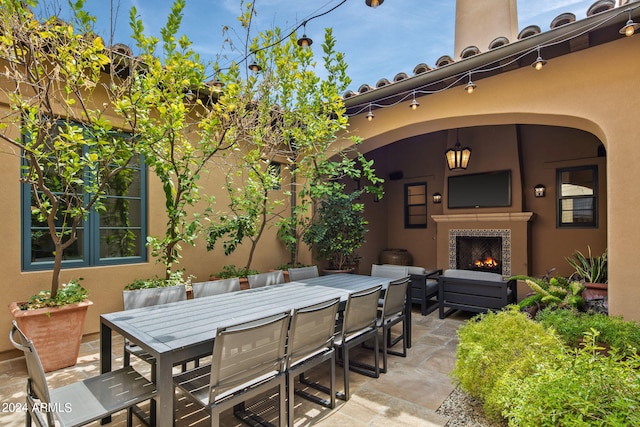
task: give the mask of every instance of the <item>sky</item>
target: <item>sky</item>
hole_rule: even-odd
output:
[[[355,91],[364,83],[374,86],[382,77],[390,80],[401,71],[411,76],[416,65],[423,62],[433,67],[437,59],[444,55],[456,56],[453,47],[455,11],[455,0],[388,0],[377,8],[366,7],[364,0],[348,0],[331,12],[318,18],[309,20],[312,16],[324,13],[340,4],[343,0],[254,0],[256,15],[252,24],[255,31],[264,31],[278,26],[286,34],[307,19],[306,35],[314,40],[312,48],[317,59],[322,57],[321,43],[324,38],[324,27],[332,27],[337,50],[344,53],[348,68],[347,72],[352,80],[349,89]],[[239,30],[231,33],[234,42],[241,46],[245,40],[237,19],[242,11],[241,0],[186,0],[182,31],[193,43],[194,49],[206,63],[214,60],[223,50],[223,26]],[[109,45],[112,16],[115,30],[112,43],[124,43],[135,49],[129,26],[129,10],[135,6],[148,34],[158,36],[171,7],[172,0],[86,0],[85,8],[98,18],[95,30]],[[585,18],[587,10],[596,0],[517,0],[519,31],[530,25],[538,25],[543,32],[548,30],[552,20],[562,13],[573,12],[578,20]],[[64,19],[68,15],[64,0],[40,0],[52,6],[45,9],[54,12]],[[225,48],[224,53],[236,60],[241,59],[244,55]],[[302,35],[302,27],[297,35]]]

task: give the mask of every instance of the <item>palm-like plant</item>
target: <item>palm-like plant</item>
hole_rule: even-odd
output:
[[[588,245],[588,257],[576,250],[572,255],[572,257],[567,257],[566,260],[575,270],[572,276],[574,278],[589,283],[607,283],[608,279],[607,265],[608,261],[607,249],[601,256],[592,256],[591,248]]]

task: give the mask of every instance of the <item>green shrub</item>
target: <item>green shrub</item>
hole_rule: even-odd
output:
[[[630,356],[622,356],[614,350],[606,355],[600,353],[603,348],[596,345],[599,339],[597,330],[585,333],[584,343],[581,348],[566,351],[554,358],[542,358],[538,360],[535,372],[525,376],[509,375],[502,377],[496,388],[500,390],[504,416],[508,419],[510,426],[526,427],[563,426],[640,426],[640,382],[638,374],[640,367],[640,357],[635,353]]]
[[[550,333],[540,324],[533,321],[525,314],[519,311],[517,306],[512,306],[500,312],[491,312],[474,317],[458,330],[459,342],[458,346],[456,364],[452,373],[453,377],[459,380],[462,388],[471,395],[484,400],[485,410],[488,416],[495,418],[500,416],[501,408],[496,403],[498,398],[492,394],[497,381],[508,372],[515,376],[525,376],[534,371],[537,360],[550,357],[561,351],[562,345],[556,336]]]
[[[175,271],[177,272],[172,272],[169,279],[155,277],[146,279],[135,279],[132,283],[128,284],[123,288],[126,290],[132,290],[152,288],[172,286],[183,284],[188,287],[190,286],[191,282],[192,276],[190,276],[185,279],[181,271]]]
[[[629,355],[640,350],[640,322],[626,321],[619,317],[614,317],[598,313],[587,313],[568,310],[553,310],[547,309],[537,313],[536,320],[548,328],[553,328],[567,345],[577,348],[585,333],[593,329],[599,331],[598,344],[604,346],[618,349],[621,354]]]
[[[44,290],[35,295],[30,297],[24,304],[20,305],[21,310],[33,310],[48,307],[58,307],[69,304],[74,304],[82,302],[88,299],[88,293],[87,289],[81,286],[79,282],[82,278],[70,280],[68,284],[63,284],[61,288],[59,288],[55,297],[51,299],[51,292],[48,290]]]
[[[237,267],[234,265],[227,265],[223,266],[223,270],[219,272],[214,274],[215,277],[222,279],[232,278],[234,277],[245,278],[249,275],[256,274],[260,273],[256,270],[250,269],[243,267]]]

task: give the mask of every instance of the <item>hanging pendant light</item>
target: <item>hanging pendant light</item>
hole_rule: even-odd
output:
[[[640,30],[640,23],[635,23],[632,19],[631,14],[631,10],[629,10],[629,18],[624,27],[622,27],[619,31],[620,34],[623,34],[628,37],[632,36],[639,28]]]
[[[303,36],[297,40],[297,45],[303,48],[311,47],[310,46],[312,45],[313,41],[311,38],[307,37],[306,32],[306,20],[303,24]]]
[[[538,55],[536,61],[535,60],[533,64],[532,62],[532,67],[539,71],[540,70],[542,69],[545,64],[546,66],[547,61],[542,58],[541,55],[540,51],[540,47],[537,48]]]
[[[372,112],[371,109],[371,104],[369,104],[369,110],[366,116],[366,117],[368,121],[372,121],[375,116]]]
[[[256,73],[262,70],[262,68],[256,61],[255,56],[254,56],[251,63],[248,66],[248,67],[252,72]]]
[[[445,154],[446,159],[449,170],[464,170],[467,168],[471,153],[471,149],[468,147],[462,147],[460,143],[458,138],[459,130],[456,130],[456,143],[454,147],[446,151]]]
[[[473,92],[477,86],[473,83],[471,77],[471,73],[469,73],[469,80],[465,87],[465,89],[469,94],[473,93]]]
[[[413,98],[410,104],[409,105],[412,110],[416,110],[420,105],[420,103],[416,100],[415,95],[415,91],[413,91]]]
[[[365,0],[365,4],[370,7],[375,8],[379,7],[378,6],[383,4],[384,0]]]

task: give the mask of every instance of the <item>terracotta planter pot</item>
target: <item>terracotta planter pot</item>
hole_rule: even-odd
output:
[[[54,308],[45,308],[33,310],[22,310],[18,307],[21,303],[13,302],[9,305],[9,309],[16,320],[20,328],[34,344],[42,363],[45,373],[75,365],[78,357],[81,339],[83,334],[84,323],[88,307],[94,303],[88,300],[81,303]]]
[[[598,283],[585,283],[585,289],[582,294],[583,299],[586,301],[597,299],[602,299],[606,297],[608,293],[608,284]]]

